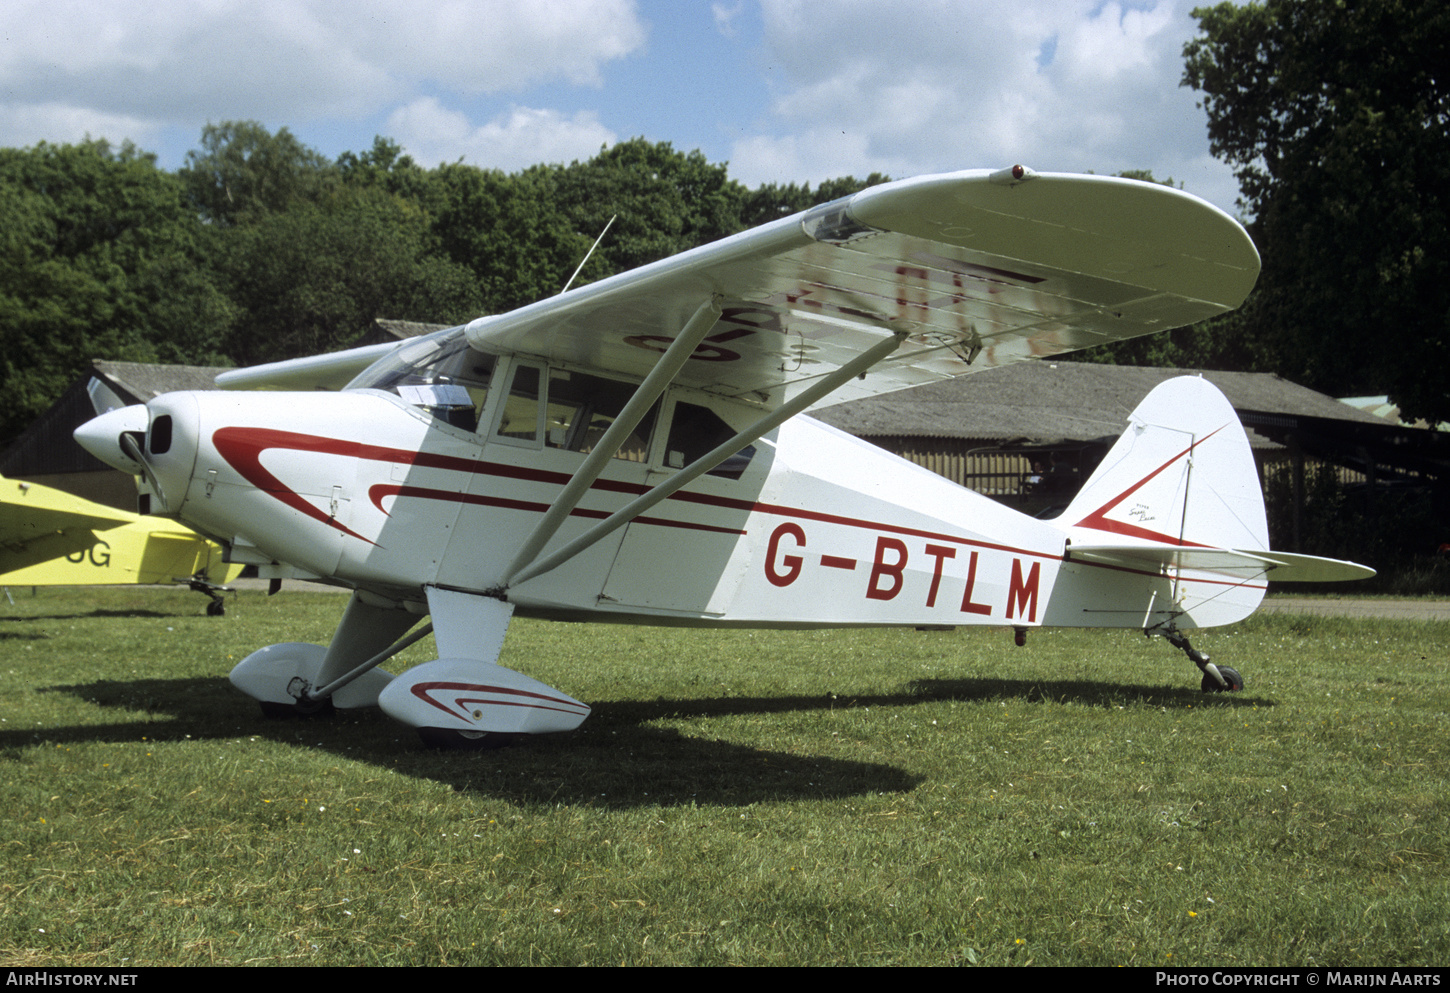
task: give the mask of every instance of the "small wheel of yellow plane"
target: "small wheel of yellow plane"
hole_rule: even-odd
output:
[[[1048,521],[1029,518],[806,416],[813,406],[907,387],[1193,323],[1238,307],[1256,283],[1260,258],[1242,226],[1209,204],[1172,188],[1107,177],[1041,174],[1017,165],[887,183],[614,277],[419,339],[232,371],[217,379],[224,391],[171,393],[97,417],[75,434],[99,458],[142,477],[155,506],[228,546],[231,561],[257,563],[263,575],[313,577],[354,591],[330,645],[283,643],[261,648],[232,669],[231,682],[273,711],[378,706],[436,744],[467,747],[579,726],[590,707],[497,661],[512,616],[697,626],[962,625],[1118,627],[1165,635],[1201,668],[1206,690],[1238,689],[1243,678],[1190,646],[1185,631],[1241,620],[1259,605],[1267,579],[1340,580],[1373,575],[1360,565],[1269,551],[1263,504],[1244,432],[1226,399],[1202,379],[1175,379],[1155,389],[1129,417],[1127,430],[1063,515]],[[431,630],[441,657],[394,676],[378,666]]]
[[[27,586],[183,583],[209,597],[207,614],[218,617],[226,612],[221,593],[232,591],[226,585],[240,573],[242,567],[226,564],[222,547],[175,521],[129,513],[38,484],[0,477],[0,587]]]

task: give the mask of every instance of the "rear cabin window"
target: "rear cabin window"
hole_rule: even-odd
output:
[[[675,404],[666,450],[666,466],[676,469],[684,468],[734,436],[738,432],[709,408],[681,401]],[[710,470],[708,475],[730,479],[739,479],[755,454],[755,446],[748,446]]]

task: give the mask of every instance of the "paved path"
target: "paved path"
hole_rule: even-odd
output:
[[[1268,596],[1259,608],[1261,612],[1308,614],[1322,616],[1339,616],[1361,618],[1381,618],[1411,620],[1450,620],[1450,600],[1328,597]]]

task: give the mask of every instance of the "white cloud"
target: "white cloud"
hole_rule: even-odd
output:
[[[50,103],[18,106],[0,103],[0,143],[7,147],[29,147],[44,141],[56,143],[75,143],[87,137],[98,139],[124,136],[144,150],[149,150],[149,142],[159,135],[159,129],[151,122],[126,115],[105,114],[89,108]],[[112,144],[119,145],[122,139],[118,137]]]
[[[643,49],[647,33],[632,0],[489,0],[482,2],[443,0],[158,0],[140,6],[97,0],[12,2],[0,6],[0,128],[5,117],[22,119],[44,106],[87,107],[98,117],[132,124],[131,137],[169,124],[198,128],[208,120],[251,118],[293,125],[327,116],[359,117],[413,98],[430,88],[473,94],[507,92],[532,84],[562,81],[577,85],[599,85],[602,65]],[[0,131],[0,144],[15,144],[18,132]],[[51,140],[73,140],[80,135],[51,133]]]
[[[771,116],[735,143],[730,158],[732,175],[751,185],[771,181],[816,181],[833,176],[881,171],[896,176],[1022,162],[1040,170],[1113,172],[1147,167],[1163,178],[1168,163],[1194,163],[1193,174],[1174,174],[1192,190],[1205,172],[1206,126],[1191,92],[1180,88],[1182,46],[1197,30],[1186,3],[1166,0],[1139,3],[1045,0],[892,0],[837,0],[826,24],[814,0],[762,0],[766,48],[775,71]],[[1221,165],[1209,184],[1221,204],[1228,170]],[[857,157],[843,161],[848,135]]]
[[[743,10],[743,2],[737,2],[731,6],[718,2],[712,2],[711,8],[716,28],[722,35],[728,38],[734,38],[738,35],[737,21]]]
[[[1174,37],[1171,31],[1174,12],[1172,4],[1160,3],[1149,9],[1124,9],[1119,3],[1106,3],[1090,17],[1076,20],[1065,28],[1060,38],[1055,64],[1065,69],[1066,77],[1081,85],[1099,84],[1125,78],[1161,78],[1165,54],[1170,56],[1173,64],[1167,67],[1174,83],[1182,68],[1179,52],[1184,39]]]
[[[538,163],[568,162],[593,156],[602,146],[616,142],[618,135],[603,126],[593,113],[581,112],[569,117],[552,110],[513,107],[507,114],[476,128],[464,114],[446,109],[433,97],[416,100],[392,113],[388,121],[391,135],[423,166],[462,159],[476,166],[514,171]]]

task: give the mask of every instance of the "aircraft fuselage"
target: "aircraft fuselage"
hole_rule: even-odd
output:
[[[706,475],[558,568],[508,589],[508,598],[524,613],[666,623],[725,623],[779,626],[855,624],[1040,624],[1064,553],[1064,533],[945,480],[940,476],[809,418],[796,418],[762,440],[737,479]],[[456,427],[397,397],[374,389],[334,393],[178,393],[150,401],[151,439],[159,418],[170,418],[168,450],[147,453],[168,512],[229,543],[235,555],[403,600],[421,600],[425,585],[486,592],[504,585],[503,571],[584,456]],[[666,476],[671,455],[657,438],[641,461],[613,460],[547,547],[560,546]],[[712,408],[726,420],[750,415],[716,402]]]

